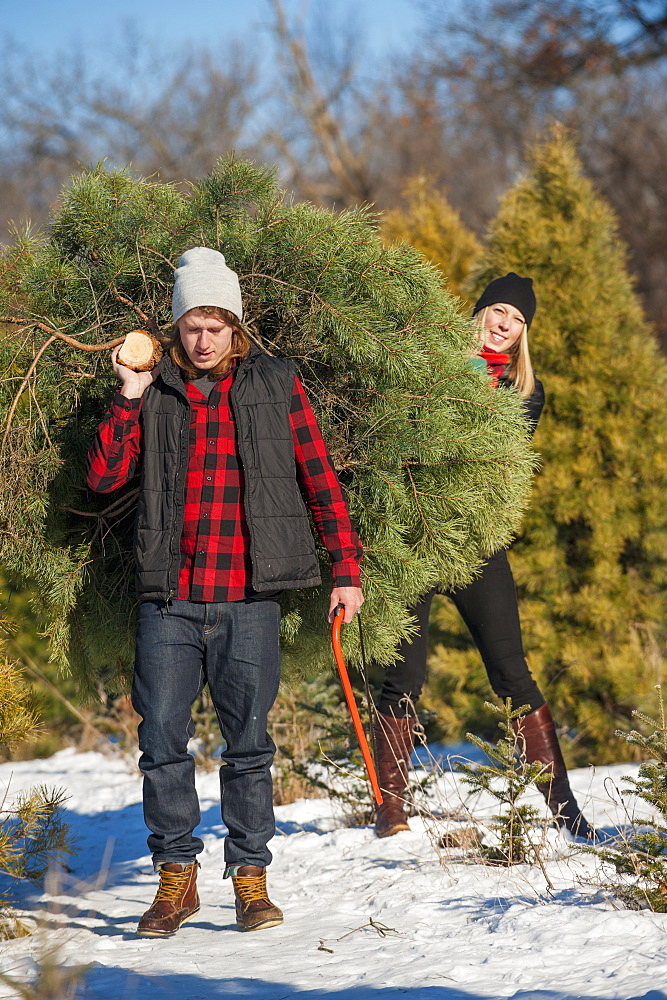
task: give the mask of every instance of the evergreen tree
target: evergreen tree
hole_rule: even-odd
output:
[[[534,150],[529,171],[506,196],[491,230],[484,267],[474,287],[478,293],[488,280],[511,270],[533,277],[539,307],[530,333],[532,361],[546,388],[546,406],[534,441],[543,461],[521,532],[511,551],[529,662],[558,720],[576,733],[575,743],[564,748],[576,762],[616,760],[615,728],[630,717],[632,705],[648,705],[656,678],[638,640],[643,627],[662,628],[667,616],[667,367],[635,294],[612,213],[583,174],[572,141],[558,129]],[[456,733],[457,719],[480,732],[492,722],[482,708],[488,688],[484,671],[454,610],[443,600],[437,610],[431,698],[436,704],[449,703],[451,731]]]
[[[28,687],[24,684],[21,672],[15,664],[2,655],[0,659],[0,756],[5,757],[19,743],[27,739],[37,729],[38,717],[33,704]],[[6,627],[8,623],[1,621],[0,628]]]
[[[22,682],[31,693],[39,707],[40,724],[32,734],[20,740],[20,759],[38,756],[48,756],[63,746],[63,735],[72,736],[73,715],[63,700],[74,702],[78,701],[78,691],[75,679],[60,676],[54,664],[49,663],[48,641],[40,632],[39,617],[33,609],[31,602],[34,598],[30,591],[16,588],[6,581],[0,571],[0,615],[17,624],[7,639],[7,651],[17,659],[19,668],[23,675]],[[54,685],[60,697],[50,688],[50,684]]]
[[[475,793],[485,792],[493,797],[501,811],[493,816],[489,826],[497,837],[497,844],[481,845],[481,856],[491,864],[508,866],[536,861],[540,863],[539,846],[531,835],[539,825],[540,814],[536,808],[520,801],[532,786],[550,780],[542,763],[531,763],[520,753],[519,738],[511,724],[526,714],[528,706],[512,708],[509,698],[502,708],[487,702],[487,709],[494,715],[504,735],[493,745],[470,733],[466,734],[467,738],[488,757],[489,763],[463,763],[458,766],[465,784]]]
[[[27,878],[37,882],[42,879],[50,863],[60,855],[71,850],[68,829],[62,818],[63,792],[39,787],[19,795],[14,801],[8,794],[9,789],[4,789],[0,803],[0,872],[16,879]],[[4,642],[0,642],[0,757],[4,756],[18,744],[34,733],[38,726],[38,718],[28,689],[17,666],[4,657]],[[9,903],[5,892],[0,897],[0,939],[19,936],[24,932]],[[0,629],[7,629],[8,623],[1,620]]]
[[[635,796],[650,805],[655,815],[650,826],[642,826],[627,842],[596,851],[597,855],[614,866],[618,874],[626,877],[614,886],[616,894],[632,908],[648,908],[656,912],[667,913],[667,720],[660,685],[656,685],[659,695],[659,721],[639,712],[633,713],[654,731],[647,736],[637,731],[616,733],[650,759],[642,761],[636,778],[625,777],[621,779],[625,786],[622,794]]]
[[[411,180],[403,193],[406,203],[405,208],[399,208],[386,212],[382,219],[382,231],[384,238],[393,243],[405,242],[416,248],[428,260],[439,269],[445,278],[448,290],[457,295],[463,295],[469,283],[471,272],[482,256],[482,247],[476,237],[464,224],[459,214],[449,203],[443,194],[433,188],[427,176],[419,175]]]
[[[134,600],[131,543],[135,484],[109,497],[89,496],[83,483],[84,454],[115,389],[106,351],[83,351],[63,335],[97,348],[140,324],[162,334],[171,331],[170,304],[174,267],[183,250],[198,244],[219,248],[241,278],[248,331],[270,351],[296,360],[349,498],[352,516],[367,549],[362,574],[367,597],[364,613],[370,657],[386,663],[409,623],[404,608],[437,579],[449,585],[469,579],[482,555],[508,542],[519,521],[533,467],[520,405],[511,393],[499,394],[469,360],[475,344],[469,323],[433,268],[410,246],[384,246],[372,215],[361,209],[337,213],[284,199],[271,171],[231,159],[220,163],[207,179],[187,190],[98,168],[74,179],[44,239],[18,235],[1,259],[0,318],[8,332],[1,342],[0,558],[15,577],[32,580],[58,662],[75,666],[83,678],[115,678],[131,666]],[[285,658],[310,671],[331,663],[326,621],[328,559],[322,558],[325,586],[315,591],[286,593],[283,605]],[[357,629],[343,631],[348,654],[356,658]]]

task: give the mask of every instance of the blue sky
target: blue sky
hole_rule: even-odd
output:
[[[234,40],[267,37],[262,27],[271,20],[269,0],[110,0],[28,0],[22,2],[4,5],[0,34],[33,53],[71,50],[72,42],[84,46],[94,62],[104,57],[105,47],[120,38],[124,26],[131,22],[146,37],[169,47],[178,43],[202,41],[212,47]],[[422,21],[419,0],[330,0],[326,4],[319,0],[284,0],[284,7],[288,14],[326,12],[335,25],[350,26],[357,32],[373,55],[399,56],[414,44],[416,33]]]

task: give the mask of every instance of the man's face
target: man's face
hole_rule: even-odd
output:
[[[177,324],[184,350],[190,360],[195,366],[203,371],[211,370],[226,356],[230,349],[233,328],[226,322],[214,316],[209,316],[197,309],[192,309],[187,312],[178,320]]]

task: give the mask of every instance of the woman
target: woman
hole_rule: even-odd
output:
[[[538,785],[558,824],[578,836],[587,837],[592,833],[576,802],[569,781],[550,710],[530,672],[523,651],[515,585],[505,550],[500,550],[485,563],[480,574],[470,585],[447,593],[464,620],[481,655],[494,693],[502,700],[510,698],[514,707],[528,705],[530,710],[515,726],[527,761],[543,763],[552,780]],[[429,612],[435,592],[433,588],[411,611],[420,624],[417,637],[400,645],[396,663],[387,668],[376,715],[375,736],[379,777],[385,800],[376,816],[376,834],[384,838],[407,828],[405,806],[409,760],[417,721],[414,710],[425,682]],[[482,347],[480,353],[497,385],[514,385],[524,398],[533,433],[545,402],[542,383],[534,377],[529,355],[527,334],[537,307],[531,281],[512,272],[489,283],[474,307],[473,315],[478,317]]]

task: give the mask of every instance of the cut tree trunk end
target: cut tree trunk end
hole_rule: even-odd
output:
[[[118,362],[128,368],[136,372],[150,371],[159,362],[163,354],[163,350],[158,340],[145,330],[139,329],[128,332],[117,356]]]

